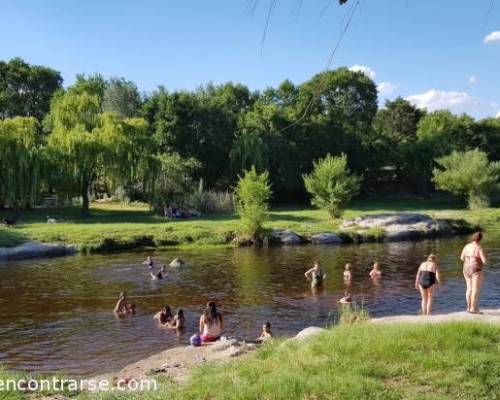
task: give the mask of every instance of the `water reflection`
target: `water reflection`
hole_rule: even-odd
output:
[[[343,277],[345,263],[352,263],[352,280],[349,288],[356,302],[363,304],[373,316],[406,313],[417,313],[419,308],[419,294],[414,288],[414,277],[418,265],[431,251],[439,254],[444,292],[435,294],[435,312],[464,309],[464,283],[458,258],[463,244],[463,240],[441,240],[415,243],[374,244],[342,247],[314,246],[255,249],[248,248],[207,251],[156,252],[154,258],[160,266],[178,256],[188,261],[192,266],[169,271],[169,277],[161,281],[150,281],[148,268],[143,265],[144,253],[115,254],[107,256],[81,256],[58,259],[4,263],[0,265],[0,361],[10,368],[48,372],[56,371],[86,375],[114,369],[159,351],[188,341],[189,335],[196,331],[200,313],[208,300],[216,300],[224,314],[227,327],[226,334],[254,338],[260,334],[262,323],[267,320],[271,321],[274,335],[289,335],[309,325],[324,325],[336,319],[338,303],[346,287]],[[500,296],[496,289],[500,283],[500,270],[496,267],[500,254],[500,240],[484,243],[492,264],[486,271],[481,302],[482,307],[499,306]],[[174,309],[183,308],[186,318],[186,331],[180,333],[157,326],[151,317],[166,304]],[[138,306],[137,315],[115,320],[112,311],[121,290],[126,290],[130,299]],[[319,260],[327,277],[322,288],[312,288],[303,275],[315,259]],[[374,260],[380,261],[383,277],[378,280],[370,279],[369,274]]]

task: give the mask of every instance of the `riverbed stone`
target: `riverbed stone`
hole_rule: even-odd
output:
[[[312,326],[304,329],[299,332],[294,338],[294,339],[299,340],[304,340],[309,338],[320,334],[326,331],[324,328],[316,327]]]
[[[303,239],[296,233],[292,231],[288,230],[275,230],[271,232],[271,235],[274,240],[278,241],[282,244],[287,245],[297,245],[302,243]]]
[[[72,255],[76,252],[75,246],[58,244],[53,244],[30,241],[13,247],[0,247],[0,260],[14,260],[38,258]]]
[[[311,237],[311,242],[314,244],[341,244],[344,242],[343,241],[338,235],[334,233],[324,232],[325,233],[320,233],[316,234]]]
[[[188,265],[185,261],[179,258],[176,258],[169,263],[169,267],[175,268],[184,267]]]
[[[390,214],[382,214],[361,216],[351,220],[344,221],[341,228],[347,231],[354,231],[361,235],[364,230],[382,229],[383,234],[384,241],[409,241],[427,238],[450,236],[461,233],[454,230],[452,226],[447,221],[435,219],[425,214],[411,213],[392,213]]]
[[[238,344],[238,340],[234,338],[230,339],[222,340],[220,340],[211,345],[211,350],[214,351],[222,351],[227,349]]]

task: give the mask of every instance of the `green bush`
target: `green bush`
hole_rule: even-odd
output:
[[[230,212],[234,211],[234,195],[228,191],[205,190],[203,180],[200,180],[197,189],[191,193],[186,195],[182,203],[183,204],[193,208],[205,214],[209,214],[226,212]]]
[[[272,192],[269,181],[269,174],[267,171],[261,174],[257,173],[253,166],[252,169],[245,172],[244,176],[239,178],[237,186],[235,190],[236,209],[241,221],[241,233],[250,238],[255,238],[257,234],[262,231],[262,224],[268,218],[269,202]]]
[[[466,196],[469,209],[485,208],[490,205],[490,196],[498,189],[498,185],[500,170],[500,162],[490,162],[486,153],[476,149],[471,151],[463,152],[454,151],[450,155],[437,159],[436,162],[440,167],[433,170],[433,180],[438,189],[450,192],[456,195]]]
[[[347,156],[344,154],[338,157],[334,157],[329,154],[325,158],[313,163],[314,169],[309,175],[304,174],[303,177],[306,189],[312,196],[311,203],[320,208],[327,210],[332,218],[339,218],[342,214],[344,208],[359,191],[360,185],[362,178],[355,175],[351,174],[347,166]]]

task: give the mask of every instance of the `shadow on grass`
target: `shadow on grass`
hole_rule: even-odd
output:
[[[270,221],[279,222],[279,221],[294,222],[316,222],[320,221],[320,219],[308,216],[302,215],[294,215],[289,213],[275,212],[272,211],[270,214]]]
[[[19,244],[23,242],[28,240],[28,238],[19,228],[13,227],[0,227],[0,247],[11,247]]]

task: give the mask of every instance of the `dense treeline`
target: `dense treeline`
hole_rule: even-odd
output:
[[[432,175],[436,159],[456,151],[480,149],[492,160],[500,160],[500,119],[475,120],[467,115],[456,116],[447,111],[426,112],[418,109],[402,98],[387,102],[379,110],[376,85],[367,75],[342,68],[322,73],[299,85],[286,80],[277,87],[255,92],[240,84],[206,85],[195,90],[170,92],[162,87],[143,96],[133,82],[116,78],[105,80],[101,75],[79,76],[71,87],[63,88],[61,74],[49,68],[29,65],[19,58],[0,64],[0,206],[29,207],[37,203],[41,194],[57,193],[59,197],[81,197],[84,211],[88,209],[89,193],[118,193],[132,200],[143,200],[155,205],[164,204],[194,189],[201,178],[205,187],[223,190],[234,186],[238,175],[255,165],[257,172],[268,170],[275,201],[298,201],[307,198],[302,175],[310,172],[314,161],[326,156],[346,154],[351,172],[363,177],[361,192],[367,194],[390,192],[428,194],[433,188]]]

